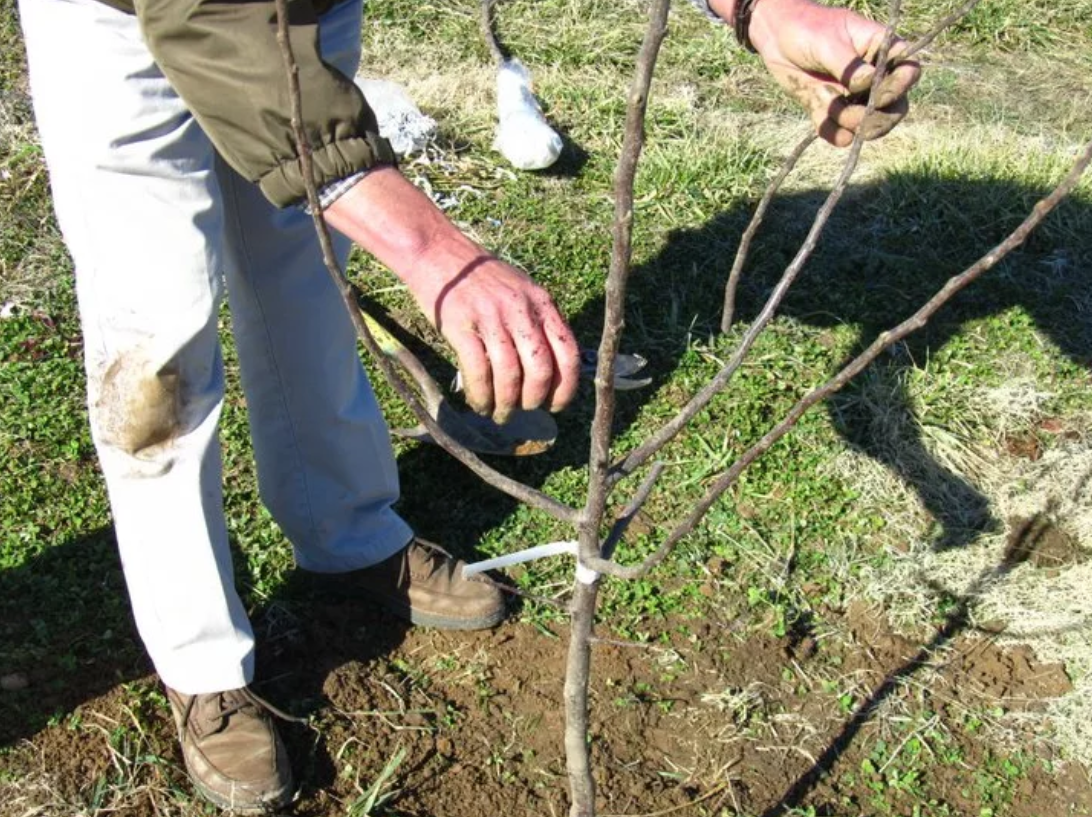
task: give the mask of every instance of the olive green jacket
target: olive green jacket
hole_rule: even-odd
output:
[[[101,0],[121,11],[137,14],[153,58],[226,161],[244,177],[259,184],[264,194],[279,207],[301,201],[305,196],[303,177],[292,131],[287,78],[277,40],[277,18],[273,0]],[[389,144],[379,136],[375,116],[353,81],[322,61],[319,50],[318,16],[335,4],[355,0],[288,0],[291,42],[299,68],[304,124],[312,146],[316,184],[321,187],[373,166],[395,162]]]

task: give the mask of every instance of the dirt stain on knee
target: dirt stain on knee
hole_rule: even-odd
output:
[[[100,433],[103,441],[133,456],[137,456],[153,447],[167,442],[177,436],[180,428],[180,380],[176,366],[172,364],[156,367],[140,349],[123,355],[114,360],[104,374],[98,398],[95,405]]]

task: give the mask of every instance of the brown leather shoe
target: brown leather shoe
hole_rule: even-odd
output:
[[[197,791],[216,806],[238,812],[263,812],[283,806],[291,800],[293,789],[291,772],[284,747],[269,716],[270,712],[291,720],[245,687],[224,692],[189,696],[167,688],[167,694],[178,730],[187,771]]]
[[[464,579],[462,575],[463,562],[432,543],[415,538],[406,547],[379,564],[363,569],[326,577],[339,591],[362,594],[417,625],[456,630],[488,629],[499,623],[507,615],[503,593],[487,581],[477,578]]]

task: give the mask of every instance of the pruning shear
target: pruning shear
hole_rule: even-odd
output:
[[[634,378],[647,366],[647,360],[639,354],[627,353],[620,353],[615,356],[614,379],[614,389],[621,391],[632,390],[645,387],[653,381],[650,377]],[[580,351],[581,373],[584,377],[594,378],[599,359],[598,350],[582,347]]]

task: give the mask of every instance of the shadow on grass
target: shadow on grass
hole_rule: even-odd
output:
[[[778,801],[763,812],[761,817],[779,817],[802,805],[808,794],[835,766],[860,732],[875,716],[884,702],[899,689],[900,685],[937,658],[939,653],[963,633],[973,628],[971,617],[976,600],[994,584],[1003,579],[1017,567],[1032,557],[1050,526],[1046,519],[1051,515],[1049,511],[1034,515],[1012,532],[1000,563],[985,569],[972,581],[965,592],[951,597],[951,606],[933,636],[908,660],[886,676],[854,713],[806,773],[793,782]],[[931,585],[934,592],[950,596],[941,586]],[[837,814],[820,808],[815,811],[816,815]]]
[[[981,490],[932,456],[923,441],[901,373],[927,364],[975,321],[1013,310],[1014,331],[1021,331],[1023,319],[1050,338],[1071,362],[1092,367],[1092,300],[1088,296],[1087,271],[1092,263],[1092,208],[1071,198],[1008,260],[960,294],[924,328],[888,354],[828,404],[833,423],[848,445],[879,461],[915,491],[936,521],[935,549],[961,548],[998,525]],[[1047,191],[1000,181],[963,180],[904,174],[851,189],[779,313],[812,327],[856,326],[860,333],[852,351],[831,373],[920,306],[948,280],[1008,234]],[[649,390],[620,393],[614,428],[617,434],[631,427],[654,388],[678,366],[690,338],[713,337],[718,331],[723,285],[739,236],[750,215],[750,207],[723,213],[698,229],[673,231],[657,256],[637,267],[631,279],[623,350],[645,353],[655,383]],[[420,446],[400,457],[404,497],[400,510],[421,533],[464,553],[513,511],[517,503],[484,485],[437,448]],[[751,322],[798,246],[825,194],[780,195],[758,235],[737,298],[737,325]],[[536,487],[561,468],[586,466],[592,402],[591,388],[585,383],[576,404],[560,416],[558,443],[550,452],[535,458],[495,462],[498,468]],[[602,299],[596,299],[570,319],[578,336],[587,344],[601,333]],[[883,377],[882,389],[866,389],[862,379]],[[512,542],[513,549],[533,542]]]
[[[72,542],[47,549],[20,567],[0,571],[0,674],[18,675],[27,685],[22,689],[0,691],[0,748],[29,737],[53,721],[61,720],[78,705],[116,686],[147,674],[151,669],[137,641],[112,529],[100,529]]]

